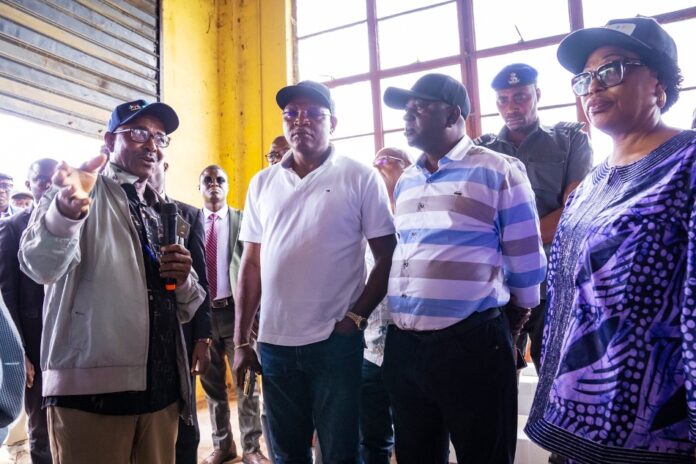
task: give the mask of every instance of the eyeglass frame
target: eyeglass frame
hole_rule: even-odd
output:
[[[573,92],[576,96],[581,97],[588,95],[592,80],[596,79],[605,89],[617,86],[623,83],[625,76],[626,65],[637,66],[648,66],[644,62],[638,59],[620,58],[601,65],[592,71],[584,71],[575,75],[571,79],[571,87]],[[620,76],[619,80],[611,85],[607,85],[602,78],[599,77],[599,71],[603,68],[608,69],[617,64],[619,64]],[[575,89],[577,79],[581,76],[586,76],[589,75],[590,79],[589,79],[586,92],[581,94]]]
[[[283,119],[288,122],[296,121],[300,119],[300,114],[304,113],[305,118],[316,122],[320,121],[327,116],[331,116],[332,114],[330,111],[326,112],[322,111],[319,107],[309,107],[299,110],[283,110],[282,113]],[[298,113],[293,116],[292,113]]]
[[[270,162],[276,159],[279,159],[283,157],[285,153],[276,151],[272,151],[263,156]]]
[[[169,146],[171,139],[168,135],[159,133],[155,134],[151,133],[149,130],[140,128],[123,128],[125,129],[116,130],[111,133],[115,134],[124,133],[129,133],[129,137],[133,142],[138,143],[147,143],[152,137],[156,146],[160,148],[165,148]],[[145,133],[149,136],[143,141],[135,140],[133,137],[133,131],[140,131]],[[158,143],[158,138],[165,143]]]

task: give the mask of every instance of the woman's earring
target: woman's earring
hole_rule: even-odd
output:
[[[666,102],[666,94],[663,90],[658,96],[657,99],[657,106],[661,109],[665,106]]]

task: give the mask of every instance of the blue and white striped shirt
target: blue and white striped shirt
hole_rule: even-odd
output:
[[[474,313],[506,304],[512,295],[515,305],[531,308],[539,304],[539,285],[545,277],[546,266],[534,196],[523,164],[517,159],[474,145],[469,137],[464,136],[454,148],[438,162],[438,171],[430,173],[425,166],[425,153],[401,176],[395,191],[398,244],[394,254],[388,293],[389,308],[397,327],[408,330],[437,330],[453,325]]]

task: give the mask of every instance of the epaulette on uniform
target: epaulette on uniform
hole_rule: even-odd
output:
[[[554,127],[555,130],[572,133],[572,132],[576,132],[582,129],[586,125],[582,122],[568,122],[562,121],[557,123]]]
[[[484,146],[489,144],[496,140],[497,136],[494,134],[488,133],[490,134],[484,134],[480,136],[473,140],[473,144],[480,146]]]

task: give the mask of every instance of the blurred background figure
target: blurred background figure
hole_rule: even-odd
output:
[[[11,205],[16,208],[25,209],[29,208],[32,204],[33,200],[31,193],[24,191],[14,191],[10,197],[11,201]]]
[[[696,414],[696,299],[696,264],[692,254],[696,243],[696,134],[666,126],[661,117],[677,100],[682,79],[674,41],[653,18],[637,17],[612,20],[604,27],[577,30],[562,41],[556,54],[562,66],[573,73],[572,90],[580,99],[590,124],[613,139],[613,152],[578,186],[566,205],[552,246],[548,282],[548,306],[540,378],[526,431],[534,442],[575,462],[603,464],[625,462],[694,462],[694,418]]]
[[[177,206],[178,214],[189,226],[183,245],[191,252],[192,266],[198,276],[199,282],[206,292],[206,297],[190,321],[181,325],[188,358],[191,369],[191,383],[195,386],[195,376],[200,375],[206,371],[210,363],[209,347],[211,343],[210,305],[206,272],[203,239],[203,216],[199,209],[185,203],[173,199],[166,194],[166,173],[170,164],[161,159],[147,181],[152,188],[168,202],[174,202]],[[180,416],[176,446],[176,464],[198,464],[197,454],[200,441],[200,430],[196,408],[192,408],[192,420],[191,424]],[[196,405],[196,388],[191,388],[191,404]]]
[[[34,203],[30,203],[29,207],[7,219],[0,220],[0,291],[17,328],[25,351],[26,385],[24,406],[27,416],[27,427],[31,460],[33,464],[51,464],[52,460],[47,427],[46,409],[42,409],[42,392],[43,378],[40,366],[40,350],[42,334],[42,310],[44,299],[44,286],[37,283],[21,271],[18,259],[18,254],[21,235],[26,228],[34,208],[52,185],[52,179],[58,164],[56,160],[45,158],[36,161],[30,165],[25,186],[30,189]]]
[[[363,355],[360,418],[360,451],[363,464],[388,464],[393,453],[394,435],[391,407],[388,394],[382,378],[382,366],[387,329],[392,322],[385,297],[377,306],[368,319],[368,325],[364,332],[366,346]],[[385,147],[377,152],[373,164],[386,184],[392,211],[394,211],[394,188],[398,179],[406,168],[412,164],[408,155],[400,149]],[[369,272],[374,265],[374,259],[369,249],[366,252],[366,265]]]
[[[13,177],[7,174],[0,173],[0,218],[8,217],[14,214],[19,211],[19,209],[11,205],[10,199],[10,195],[13,189],[14,184],[13,181]]]
[[[290,149],[290,147],[285,137],[281,135],[275,138],[271,144],[269,151],[265,156],[270,165],[274,165],[278,163],[282,158],[286,152]]]

